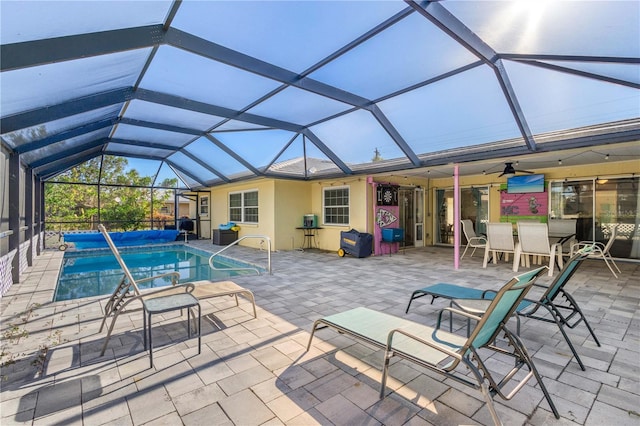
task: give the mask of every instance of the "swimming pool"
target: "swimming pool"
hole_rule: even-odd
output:
[[[211,253],[184,245],[166,245],[150,247],[123,248],[119,251],[135,279],[148,277],[176,271],[180,274],[180,283],[199,280],[209,280],[218,281],[242,274],[251,274],[254,272],[232,270],[228,268],[249,267],[256,267],[233,259],[217,256],[213,265],[224,270],[212,270],[207,262]],[[111,295],[124,274],[111,250],[85,250],[65,253],[53,301],[69,300],[102,295]],[[162,278],[140,284],[140,288],[153,288],[171,285],[170,278]]]

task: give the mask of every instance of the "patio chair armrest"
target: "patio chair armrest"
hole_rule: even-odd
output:
[[[548,287],[548,285],[543,283],[534,282],[532,285],[533,286],[547,289]]]
[[[187,283],[182,284],[178,284],[173,286],[169,286],[163,287],[150,291],[146,291],[142,293],[140,297],[144,299],[151,297],[155,297],[160,296],[164,294],[175,294],[179,293],[183,290],[185,292],[189,292],[193,291],[193,284]]]
[[[388,334],[387,340],[386,351],[387,354],[393,351],[393,338],[396,333],[403,335],[424,345],[439,351],[448,356],[453,358],[457,361],[451,364],[444,369],[449,370],[454,369],[458,362],[462,360],[462,355],[460,352],[454,351],[448,348],[426,340],[410,333],[402,329],[397,328],[391,330]],[[437,365],[437,363],[433,361],[432,365]]]
[[[442,318],[442,314],[445,312],[450,312],[451,316],[453,314],[457,314],[467,318],[472,319],[478,321],[482,318],[478,316],[452,307],[446,307],[439,311],[436,325],[435,329],[440,329],[441,320]]]
[[[136,280],[137,283],[140,283],[150,281],[159,278],[163,278],[168,276],[172,276],[172,285],[177,285],[180,276],[178,272],[171,272],[167,273],[161,274],[155,276],[143,278]]]
[[[484,290],[482,294],[482,298],[485,299],[487,294],[497,294],[497,292],[496,290],[488,289],[489,290]]]
[[[581,242],[574,243],[571,248],[575,248],[577,247],[578,249],[586,247],[592,247],[597,248],[602,250],[605,246],[603,243],[595,241],[579,241]]]

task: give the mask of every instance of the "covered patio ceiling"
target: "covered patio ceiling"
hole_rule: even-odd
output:
[[[524,169],[596,163],[605,159],[640,159],[640,2],[632,1],[245,1],[1,1],[1,137],[3,147],[20,155],[21,162],[43,180],[52,179],[80,163],[104,154],[155,163],[156,174],[177,175],[185,186],[194,189],[264,176],[304,179],[317,179],[378,172],[424,173],[426,168],[449,174],[453,163],[463,163],[462,173],[500,172],[504,161],[521,161]]]

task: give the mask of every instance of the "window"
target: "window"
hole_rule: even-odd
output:
[[[258,190],[251,190],[249,191],[235,192],[229,194],[229,220],[233,222],[258,223]]]
[[[208,196],[204,196],[200,198],[200,215],[203,216],[208,216],[209,212],[209,198]]]
[[[349,225],[349,187],[341,187],[337,188],[325,188],[323,191],[323,198],[324,224],[345,225]]]
[[[576,219],[576,239],[580,241],[595,241],[606,244],[610,236],[611,228],[617,224],[617,236],[610,249],[610,253],[615,257],[635,259],[640,258],[640,252],[638,245],[640,231],[637,225],[638,221],[637,207],[640,201],[640,179],[636,176],[629,177],[605,178],[597,178],[574,180],[551,181],[549,185],[550,193],[549,217],[557,219]]]

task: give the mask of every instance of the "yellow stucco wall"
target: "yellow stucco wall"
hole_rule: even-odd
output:
[[[361,232],[370,232],[367,228],[367,205],[366,176],[357,178],[328,180],[322,181],[317,181],[312,184],[311,196],[312,212],[318,215],[319,224],[323,229],[319,231],[318,236],[319,245],[321,249],[333,251],[337,251],[340,246],[340,232],[355,229]],[[338,188],[341,187],[349,187],[349,195],[350,223],[346,225],[325,224],[323,221],[323,199],[324,189]]]
[[[355,229],[361,232],[373,233],[373,204],[375,199],[371,185],[367,183],[367,176],[331,179],[319,181],[303,181],[263,179],[211,188],[211,226],[216,229],[219,224],[228,222],[228,194],[231,192],[254,189],[259,190],[259,224],[241,224],[240,236],[251,234],[262,234],[271,237],[273,250],[291,250],[301,247],[303,240],[303,232],[297,229],[302,223],[302,219],[305,214],[317,214],[319,224],[323,229],[319,231],[317,241],[321,249],[333,251],[337,251],[340,245],[340,231]],[[378,183],[390,183],[409,188],[419,186],[425,189],[424,209],[425,245],[433,244],[433,213],[435,202],[435,189],[453,187],[453,177],[429,178],[426,169],[424,175],[405,176],[401,173],[373,175],[371,178]],[[640,173],[640,164],[636,161],[603,162],[595,165],[547,169],[528,169],[545,175],[545,181],[560,179],[579,179],[583,178],[627,176]],[[336,188],[341,186],[348,186],[350,190],[350,222],[347,226],[323,224],[323,188]],[[506,183],[506,178],[499,178],[497,173],[488,175],[466,176],[460,177],[460,186],[465,187],[490,185],[489,206],[490,220],[498,221],[500,216],[500,184]],[[247,240],[242,245],[258,247],[259,241]]]
[[[275,249],[280,250],[291,250],[302,247],[304,235],[302,231],[295,228],[302,226],[303,216],[311,213],[319,215],[320,211],[313,211],[311,207],[311,188],[313,185],[308,182],[300,181],[276,180],[274,183],[275,187],[274,214],[275,224],[273,240]]]
[[[271,179],[259,179],[252,181],[234,184],[225,185],[211,188],[211,225],[212,229],[217,229],[220,224],[226,224],[229,220],[229,193],[239,191],[258,190],[258,208],[259,224],[239,223],[241,229],[238,233],[238,237],[249,235],[264,235],[268,236],[273,240],[275,227],[274,214],[274,181]],[[250,239],[243,241],[242,245],[258,248],[261,246],[260,240],[256,239]]]

